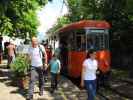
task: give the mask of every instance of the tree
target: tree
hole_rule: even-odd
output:
[[[105,1],[104,4],[103,15],[104,19],[105,19],[110,22],[113,28],[112,27],[113,31],[115,31],[124,30],[129,28],[131,21],[130,23],[131,19],[130,21],[127,11],[126,13],[126,4],[127,6],[126,0],[116,0],[118,1],[112,0],[107,0],[109,1]]]
[[[1,24],[0,29],[1,34],[6,34],[11,36],[14,35],[17,37],[21,37],[25,38],[27,33],[30,33],[30,35],[35,35],[37,33],[36,30],[37,26],[39,25],[37,19],[36,12],[40,7],[45,5],[47,2],[47,0],[1,0],[0,3],[0,26]],[[2,19],[4,18],[5,20]]]
[[[10,33],[13,29],[13,27],[11,26],[13,26],[10,19],[6,17],[2,16],[0,19],[0,33],[2,33],[7,35],[11,34]]]
[[[101,10],[101,8],[103,4],[103,0],[82,0],[81,3],[81,10],[83,13],[83,18],[86,19],[91,19],[95,20],[98,19],[102,19]]]
[[[69,5],[67,5],[69,9],[68,19],[69,18],[71,22],[74,22],[79,20],[82,19],[81,5],[81,0],[67,0],[67,4]]]

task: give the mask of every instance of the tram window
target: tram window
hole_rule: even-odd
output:
[[[108,49],[109,48],[108,35],[108,34],[101,33],[103,34],[99,33],[95,33],[97,34],[92,34],[88,35],[87,40],[87,49],[93,49],[97,50],[106,49],[104,48]]]
[[[95,39],[94,35],[88,35],[87,38],[87,50],[92,49],[94,49],[96,47],[95,43],[96,39]]]
[[[86,50],[86,39],[85,35],[82,35],[81,40],[81,49],[82,51]]]
[[[72,33],[68,40],[68,46],[69,50],[75,50],[76,45],[75,40],[74,34]]]
[[[86,40],[85,35],[78,35],[76,38],[76,50],[79,51],[84,51],[86,48]]]
[[[108,34],[104,34],[104,47],[107,49],[109,49],[109,35]]]
[[[96,50],[100,50],[101,47],[100,42],[101,44],[100,40],[101,42],[100,35],[101,34],[96,34],[95,39],[95,48]]]
[[[105,49],[109,49],[108,35],[103,33],[104,34],[97,34],[96,39],[96,49],[98,50]]]
[[[81,36],[77,36],[77,50],[80,51],[81,49]]]

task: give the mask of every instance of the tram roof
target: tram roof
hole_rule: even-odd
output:
[[[67,31],[79,29],[90,28],[95,28],[106,29],[110,28],[110,24],[109,23],[105,21],[101,21],[89,20],[82,20],[82,21],[71,23],[73,24],[69,24],[58,30],[60,31],[57,32],[62,32]]]

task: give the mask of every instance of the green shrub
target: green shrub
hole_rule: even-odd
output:
[[[29,67],[29,65],[28,61],[27,56],[23,54],[24,55],[18,55],[15,59],[15,60],[11,65],[11,71],[12,71],[14,76],[18,77],[22,77],[26,75],[27,75]]]

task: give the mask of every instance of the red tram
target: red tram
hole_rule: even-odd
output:
[[[60,57],[62,65],[62,71],[71,77],[77,78],[80,77],[81,73],[82,65],[83,61],[86,57],[86,52],[90,49],[95,49],[96,51],[97,59],[99,64],[99,68],[101,72],[105,73],[109,71],[110,69],[110,60],[109,41],[109,30],[110,26],[108,22],[104,21],[85,20],[81,20],[83,21],[76,22],[65,26],[57,31],[55,36],[53,38],[59,41],[60,51]]]

